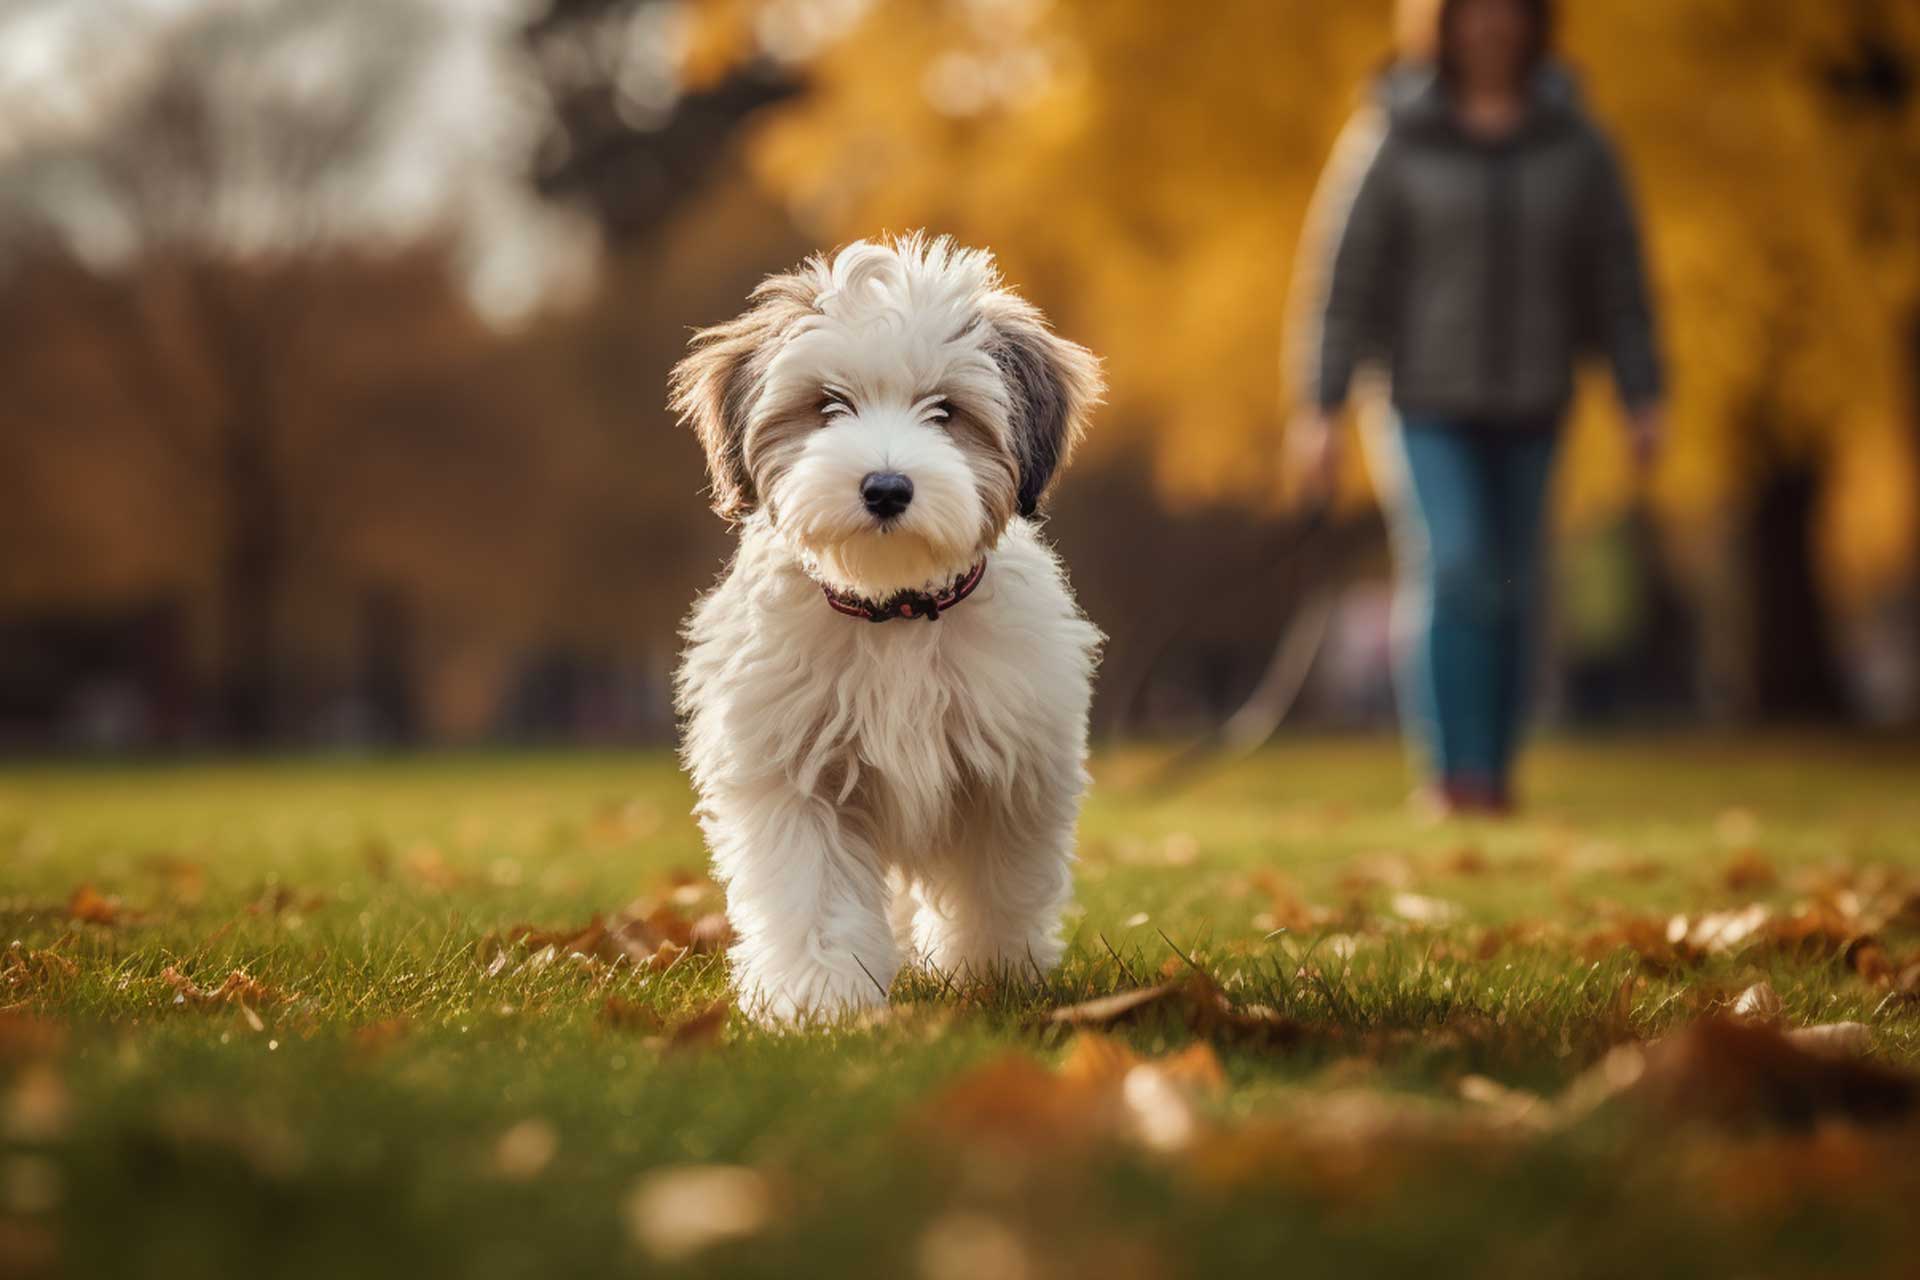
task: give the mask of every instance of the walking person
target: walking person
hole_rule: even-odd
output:
[[[1382,480],[1394,529],[1402,715],[1425,758],[1422,797],[1436,813],[1506,813],[1529,680],[1528,643],[1536,601],[1550,477],[1581,354],[1594,350],[1608,357],[1626,414],[1636,465],[1651,467],[1663,436],[1662,377],[1636,213],[1614,152],[1553,53],[1551,0],[1443,0],[1431,20],[1431,56],[1389,70],[1343,136],[1323,180],[1302,260],[1312,299],[1300,337],[1302,407],[1290,432],[1295,465],[1324,491],[1337,470],[1339,426],[1358,368],[1378,362],[1390,382],[1392,414]]]

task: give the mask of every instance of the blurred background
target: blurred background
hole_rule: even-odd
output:
[[[1285,301],[1304,212],[1334,136],[1395,44],[1393,0],[537,0],[0,0],[0,749],[16,753],[670,740],[668,685],[681,617],[721,567],[730,539],[705,507],[699,451],[664,411],[664,380],[692,328],[734,315],[753,282],[814,250],[875,232],[926,227],[995,249],[1014,284],[1109,362],[1112,399],[1058,499],[1052,523],[1090,614],[1112,637],[1096,718],[1103,736],[1181,732],[1230,714],[1292,638],[1314,661],[1295,717],[1303,726],[1366,726],[1389,720],[1386,537],[1357,463],[1334,524],[1304,539],[1280,493]],[[1899,0],[1669,0],[1567,5],[1565,50],[1631,165],[1645,208],[1674,381],[1674,445],[1650,487],[1635,485],[1605,386],[1585,394],[1561,474],[1546,706],[1562,725],[1818,722],[1897,728],[1920,716],[1920,4]]]

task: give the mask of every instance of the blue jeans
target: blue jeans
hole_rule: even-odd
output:
[[[1412,416],[1396,424],[1405,455],[1407,486],[1393,520],[1401,591],[1398,598],[1403,715],[1422,746],[1430,773],[1443,782],[1483,787],[1504,795],[1518,743],[1530,678],[1530,635],[1537,605],[1544,511],[1558,440],[1558,419],[1515,425]]]

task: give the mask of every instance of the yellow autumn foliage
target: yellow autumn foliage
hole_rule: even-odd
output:
[[[1279,354],[1300,223],[1333,138],[1396,43],[1392,0],[1214,0],[1203,8],[1151,0],[814,0],[843,30],[804,53],[810,92],[770,113],[749,141],[754,172],[822,242],[924,226],[994,247],[1011,277],[1107,359],[1113,392],[1095,449],[1144,451],[1169,498],[1275,502],[1286,393]],[[1850,108],[1823,72],[1856,56],[1864,28],[1920,62],[1920,6],[1809,4],[1794,0],[1666,0],[1658,4],[1565,5],[1564,49],[1623,150],[1642,194],[1673,377],[1674,440],[1651,497],[1680,537],[1738,506],[1771,467],[1814,458],[1830,478],[1825,557],[1839,590],[1858,599],[1907,571],[1913,551],[1916,477],[1912,333],[1920,305],[1920,217],[1911,206],[1920,165],[1920,112]],[[1561,499],[1568,523],[1604,518],[1633,496],[1605,387],[1596,379],[1577,412]],[[771,10],[807,10],[800,0],[711,0],[702,27],[742,41]]]

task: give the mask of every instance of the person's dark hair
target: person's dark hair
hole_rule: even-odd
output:
[[[1530,17],[1534,38],[1529,53],[1527,67],[1530,72],[1551,55],[1554,45],[1556,17],[1554,0],[1517,0]],[[1441,76],[1450,83],[1456,77],[1453,52],[1453,37],[1454,25],[1459,13],[1471,0],[1442,0],[1438,13],[1435,53]]]

